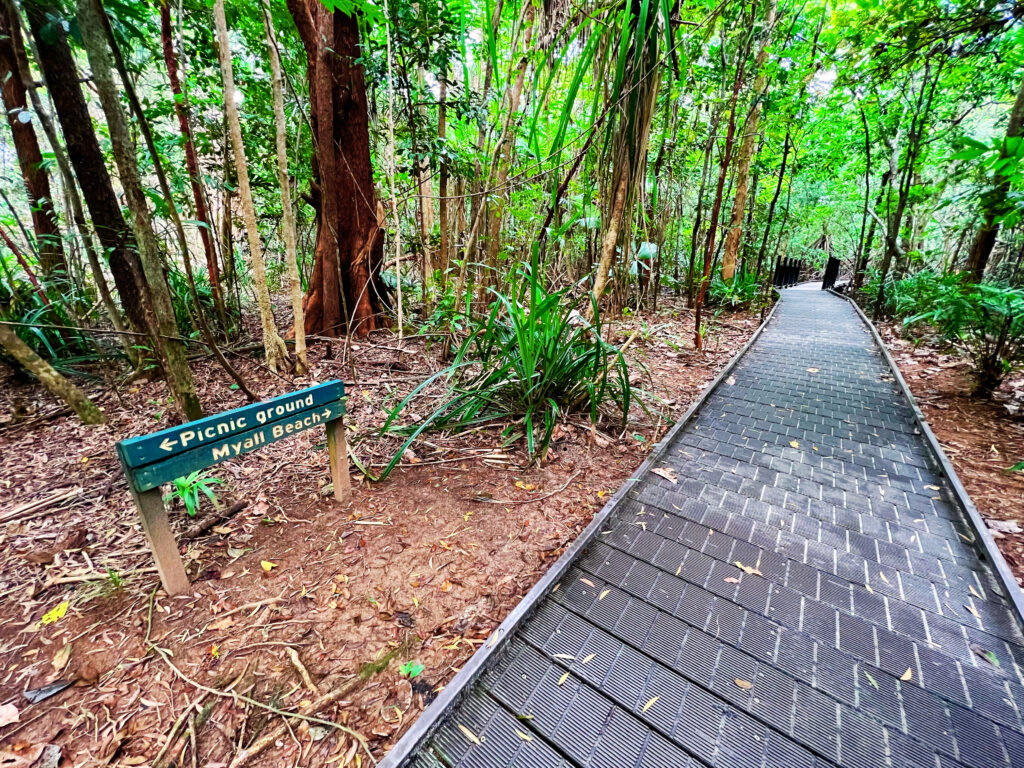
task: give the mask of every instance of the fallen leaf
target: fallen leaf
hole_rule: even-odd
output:
[[[744,565],[741,561],[738,560],[733,563],[736,567],[749,574],[763,576],[762,572],[761,572],[756,568],[749,566]]]
[[[72,648],[72,643],[66,643],[55,653],[51,661],[52,666],[55,674],[62,672],[70,660]]]
[[[970,650],[990,664],[998,668],[1001,667],[1000,661],[994,652],[986,649],[975,643],[970,643]]]
[[[647,701],[643,708],[642,707],[642,712],[646,712],[658,701],[660,697],[656,695]]]
[[[598,598],[598,600],[602,600],[610,593],[610,589],[604,589],[600,594]]]
[[[749,690],[753,687],[753,683],[743,679],[737,678],[733,680],[736,686],[744,690]]]
[[[227,526],[214,526],[211,530],[215,533],[222,535],[228,535],[233,533],[233,529]]]
[[[277,567],[277,564],[266,560],[262,560],[260,564],[262,568],[265,572],[270,572]]]
[[[593,654],[589,654],[580,661],[581,664],[585,664],[589,662],[595,658],[595,654],[591,653]]]
[[[913,673],[912,668],[908,667],[906,671],[900,678],[901,681],[910,681],[913,677]]]
[[[517,729],[515,729],[517,736],[524,741],[529,742],[534,740],[532,736]]]
[[[819,369],[815,367],[810,367],[805,370],[810,373],[818,373]]]
[[[940,490],[940,487],[935,485],[928,484],[923,486],[926,489],[936,491]]]
[[[567,670],[559,679],[557,684],[561,687],[568,678],[570,674]]]
[[[580,578],[579,581],[593,588],[595,585],[592,581],[586,578]]]
[[[980,599],[984,599],[981,594],[977,591],[973,585],[969,585],[969,590],[971,594]]]
[[[208,629],[216,631],[226,629],[235,623],[234,617],[230,616],[226,616],[213,622],[208,627]]]
[[[559,653],[555,653],[557,654],[553,654],[553,658],[568,660],[575,660],[574,656],[567,654]]]
[[[8,703],[0,706],[0,727],[19,722],[20,715],[16,705]]]
[[[483,742],[470,730],[466,726],[459,724],[458,726],[461,731],[466,737],[469,741],[475,744],[479,745]]]
[[[879,686],[875,678],[869,673],[868,674],[865,670],[864,674],[868,680],[871,685],[877,690],[879,690]]]
[[[727,577],[723,579],[724,582],[732,584],[736,584],[739,583],[739,579],[738,579],[734,577]]]
[[[795,440],[794,440],[790,442],[790,446],[794,448],[798,449],[800,446],[799,442]]]
[[[735,385],[736,381],[735,377],[731,375],[727,377],[726,382],[729,386],[731,386]]]
[[[979,620],[981,620],[981,615],[973,604],[973,602],[969,602],[971,603],[964,604],[964,607],[973,615]]]
[[[891,586],[891,584],[884,572],[879,572],[879,576],[884,583]]]
[[[671,468],[655,468],[651,470],[652,473],[660,476],[674,484],[678,484],[678,479],[676,474]]]

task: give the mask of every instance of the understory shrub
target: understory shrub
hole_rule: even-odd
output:
[[[586,413],[595,422],[604,406],[612,406],[625,422],[631,403],[631,388],[626,363],[620,351],[602,339],[600,317],[593,303],[594,322],[587,321],[580,312],[581,300],[573,300],[568,290],[549,292],[541,283],[535,268],[529,270],[516,292],[523,300],[497,292],[489,313],[474,329],[458,349],[451,365],[420,384],[390,414],[381,430],[407,434],[408,438],[382,473],[382,480],[398,462],[403,452],[424,430],[458,430],[495,422],[510,422],[502,434],[511,439],[521,434],[526,440],[528,453],[533,461],[545,456],[556,422],[572,413]],[[438,380],[446,380],[449,388],[440,405],[413,426],[399,426],[394,422]]]
[[[926,323],[936,328],[944,338],[964,351],[973,363],[974,396],[989,397],[1009,373],[1024,367],[1024,290],[996,284],[949,283],[943,278],[941,288],[923,293],[917,313],[906,318],[905,324],[909,326]]]
[[[712,305],[727,306],[734,308],[747,305],[754,301],[759,295],[759,283],[754,274],[737,272],[731,280],[723,280],[718,274],[714,277],[708,288],[708,303]]]

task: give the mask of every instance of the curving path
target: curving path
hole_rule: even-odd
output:
[[[653,461],[602,512],[588,538],[568,553],[389,755],[384,766],[501,768],[589,767],[598,768],[797,768],[840,765],[850,768],[1024,768],[1024,634],[998,571],[986,564],[984,543],[966,517],[870,333],[846,301],[822,292],[789,290],[766,328],[687,424],[669,434]]]

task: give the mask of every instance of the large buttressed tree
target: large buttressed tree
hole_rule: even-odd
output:
[[[294,19],[307,54],[310,110],[314,141],[312,202],[316,210],[317,231],[314,266],[306,297],[306,333],[333,336],[347,331],[360,336],[382,327],[383,284],[379,276],[383,254],[383,209],[375,199],[370,151],[368,104],[359,38],[359,16],[357,10],[328,8],[318,0],[288,0],[287,4]]]

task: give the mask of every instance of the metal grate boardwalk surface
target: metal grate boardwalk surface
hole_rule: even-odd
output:
[[[606,768],[803,768],[807,766],[1024,768],[1024,635],[1003,586],[980,553],[976,535],[955,503],[904,398],[871,336],[848,303],[826,293],[787,291],[767,328],[655,463],[675,474],[677,484],[648,471],[623,496],[589,544],[490,658],[424,737],[409,736],[387,761],[417,768],[581,767]]]

